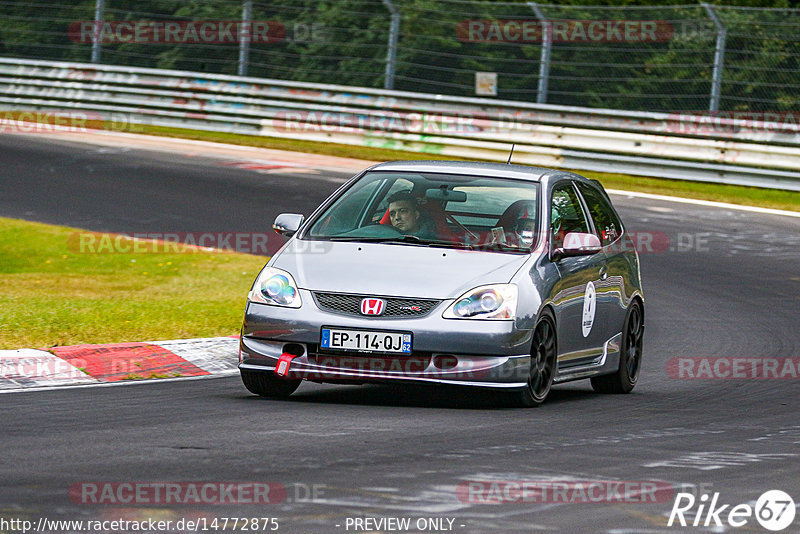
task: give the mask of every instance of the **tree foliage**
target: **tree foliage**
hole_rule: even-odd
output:
[[[556,42],[552,44],[547,102],[568,105],[640,110],[706,110],[711,86],[717,29],[701,5],[666,5],[660,0],[595,0],[593,7],[585,7],[585,0],[569,0],[556,5],[539,6],[549,20],[654,20],[669,23],[674,34],[659,42]],[[467,21],[537,21],[529,5],[475,0],[392,0],[401,13],[395,80],[395,89],[474,97],[475,72],[498,72],[498,98],[536,102],[540,70],[541,42],[479,42],[465,38],[457,29]],[[251,42],[247,72],[250,76],[372,87],[384,87],[390,15],[383,0],[254,0],[252,18],[285,31],[280,43]],[[795,0],[734,0],[733,4],[746,7],[717,6],[716,10],[727,30],[721,109],[741,110],[787,110],[797,107],[800,81],[800,10],[791,9]],[[92,44],[71,39],[68,30],[75,21],[93,21],[95,0],[4,0],[0,7],[0,55],[11,57],[89,62]],[[151,43],[123,42],[102,44],[101,63],[231,74],[237,73],[240,46],[236,43]],[[234,0],[106,0],[105,21],[162,21],[241,20],[242,3]]]

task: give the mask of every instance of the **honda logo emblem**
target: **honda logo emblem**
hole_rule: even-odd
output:
[[[372,298],[364,298],[361,302],[361,313],[364,315],[380,315],[384,312],[386,301],[382,299]]]

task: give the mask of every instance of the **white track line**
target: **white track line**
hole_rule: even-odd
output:
[[[675,202],[721,208],[752,212],[766,214],[800,218],[800,212],[781,210],[752,206],[686,198],[638,192],[610,189],[605,190],[610,194],[643,198],[665,201]]]

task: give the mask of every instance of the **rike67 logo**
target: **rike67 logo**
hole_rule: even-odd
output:
[[[692,493],[677,493],[667,525],[671,527],[676,523],[683,527],[691,526],[698,527],[722,527],[726,525],[736,528],[746,526],[754,518],[762,528],[772,531],[782,531],[793,523],[796,512],[795,504],[791,496],[780,490],[771,490],[762,494],[753,506],[746,504],[731,505],[720,503],[720,493],[716,492],[711,496],[704,494],[697,498]]]

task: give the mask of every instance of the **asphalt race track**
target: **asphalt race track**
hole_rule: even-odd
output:
[[[598,395],[585,381],[557,387],[542,409],[504,409],[490,395],[459,390],[304,384],[288,401],[264,400],[248,394],[237,377],[3,394],[0,430],[0,507],[4,515],[28,519],[86,519],[277,518],[280,532],[391,532],[390,523],[355,523],[354,518],[410,518],[413,533],[420,518],[428,532],[702,532],[764,531],[753,516],[741,527],[666,526],[677,492],[697,494],[697,504],[684,514],[694,522],[701,496],[719,493],[717,505],[731,505],[719,516],[723,522],[733,505],[754,503],[766,490],[783,490],[800,503],[800,379],[797,374],[800,348],[800,219],[615,195],[614,200],[629,230],[668,236],[670,246],[641,255],[646,294],[645,363],[639,383],[631,395]],[[106,231],[264,231],[280,211],[308,213],[349,174],[263,173],[219,165],[203,158],[130,150],[110,150],[30,136],[0,136],[0,215]],[[94,504],[68,491],[98,482],[257,482],[286,488],[267,504]],[[715,357],[746,358],[744,376],[755,358],[793,362],[795,374],[784,370],[781,378],[745,379],[676,378],[670,359]],[[553,482],[577,482],[569,492],[544,498],[503,489],[526,483],[544,487]],[[619,495],[610,480],[637,488],[656,480],[669,491]],[[581,496],[574,487],[600,480],[614,492]],[[798,532],[799,519],[785,532]]]

